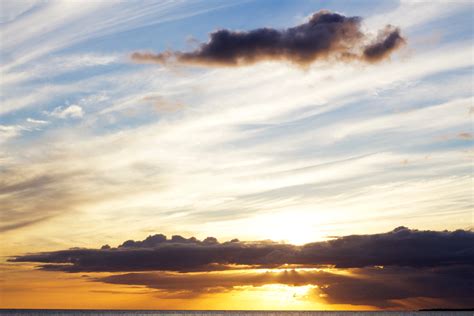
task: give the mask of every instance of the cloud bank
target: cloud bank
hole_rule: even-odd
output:
[[[263,28],[247,31],[232,31],[224,29],[211,33],[208,43],[201,44],[199,48],[192,52],[166,51],[157,54],[153,53],[135,52],[131,56],[134,61],[140,62],[166,64],[172,60],[181,63],[211,66],[236,66],[252,64],[264,60],[282,60],[305,66],[310,64],[317,60],[338,60],[342,61],[355,60],[361,60],[367,62],[377,62],[388,57],[395,50],[404,44],[405,40],[401,35],[399,29],[389,25],[379,32],[378,36],[372,43],[367,43],[369,37],[361,31],[361,17],[348,17],[327,11],[321,11],[316,13],[305,23],[291,28],[280,30],[269,28]]]
[[[142,241],[129,240],[114,249],[107,245],[99,249],[74,249],[24,255],[9,259],[13,262],[33,262],[42,263],[40,269],[73,272],[116,272],[139,271],[175,271],[180,272],[225,270],[236,266],[258,268],[283,266],[289,264],[295,266],[333,266],[337,268],[357,268],[379,266],[390,266],[419,268],[456,265],[474,265],[474,232],[459,230],[451,232],[426,231],[412,230],[405,227],[399,227],[394,230],[386,233],[367,235],[352,235],[340,237],[328,241],[311,243],[301,246],[264,241],[256,242],[243,242],[236,240],[220,243],[213,236],[201,241],[193,237],[187,238],[177,235],[169,239],[160,234],[151,236]]]
[[[38,262],[43,270],[73,272],[116,272],[111,275],[89,277],[91,281],[117,285],[144,286],[159,293],[162,298],[191,298],[206,294],[232,291],[244,287],[260,287],[269,284],[292,286],[308,286],[310,291],[305,299],[323,300],[330,304],[348,304],[403,309],[437,307],[465,308],[470,307],[471,299],[474,259],[474,233],[470,231],[422,231],[399,227],[392,231],[380,234],[343,236],[327,241],[311,243],[301,246],[264,241],[254,242],[243,242],[236,239],[221,243],[215,238],[209,237],[201,241],[193,237],[187,238],[177,235],[168,238],[161,234],[151,236],[141,241],[128,240],[117,247],[103,246],[99,249],[73,249],[20,256],[9,260],[15,262]]]
[[[469,293],[474,289],[471,280],[474,276],[472,268],[468,266],[452,266],[427,269],[404,267],[389,267],[385,268],[373,267],[351,269],[344,274],[336,271],[312,269],[306,270],[291,269],[272,271],[234,271],[227,273],[216,272],[194,273],[177,273],[157,272],[127,273],[97,278],[93,281],[111,284],[123,285],[144,286],[160,292],[160,297],[177,298],[191,298],[205,294],[230,291],[237,287],[258,287],[270,284],[277,284],[291,286],[314,286],[312,291],[307,299],[322,299],[330,304],[338,304],[367,305],[382,308],[423,308],[436,306],[451,307],[471,307]],[[414,305],[408,305],[412,299],[416,297]]]
[[[236,239],[220,243],[215,237],[209,237],[201,241],[193,237],[187,238],[177,235],[168,238],[161,234],[153,235],[141,241],[128,240],[116,247],[105,245],[98,249],[72,249],[19,256],[10,259],[11,262],[37,262],[41,270],[72,272],[115,272],[110,275],[88,277],[91,281],[118,285],[143,286],[158,292],[161,298],[190,298],[206,294],[232,291],[244,287],[259,287],[271,284],[291,286],[307,286],[310,291],[305,298],[322,300],[330,304],[347,304],[404,309],[442,307],[463,308],[472,307],[469,293],[473,293],[474,249],[474,232],[465,230],[449,231],[423,231],[400,227],[391,231],[379,234],[342,236],[327,241],[310,243],[300,246],[269,241],[245,242]]]

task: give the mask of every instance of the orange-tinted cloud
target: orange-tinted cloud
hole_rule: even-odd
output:
[[[147,96],[142,99],[154,107],[156,111],[161,112],[172,112],[180,110],[185,106],[180,102],[173,100],[168,99],[163,97],[159,95],[150,95],[152,96]]]
[[[460,133],[456,136],[458,136],[458,138],[463,139],[471,139],[473,138],[472,134],[467,132],[462,132],[464,133]]]

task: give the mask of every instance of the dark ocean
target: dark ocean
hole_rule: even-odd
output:
[[[21,316],[45,315],[64,316],[110,316],[114,315],[123,316],[153,316],[157,315],[164,316],[250,316],[340,316],[355,315],[360,316],[373,315],[398,316],[407,316],[411,315],[424,316],[472,316],[474,311],[416,311],[394,312],[377,312],[323,311],[157,311],[123,310],[0,310],[0,315]]]

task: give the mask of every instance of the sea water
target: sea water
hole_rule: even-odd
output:
[[[19,316],[31,316],[36,315],[40,316],[44,315],[59,316],[146,316],[347,316],[351,315],[362,316],[372,316],[376,315],[391,316],[472,316],[473,311],[405,311],[401,312],[397,311],[370,312],[334,311],[177,311],[125,310],[0,310],[0,315]]]

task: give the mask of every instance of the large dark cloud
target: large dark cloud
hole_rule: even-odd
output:
[[[303,246],[300,256],[300,261],[321,264],[330,264],[340,268],[364,267],[369,266],[395,266],[418,267],[430,267],[459,264],[465,264],[474,265],[474,232],[462,230],[452,231],[426,231],[412,230],[402,226],[387,233],[368,235],[356,235],[340,237],[326,242],[311,243]]]
[[[138,271],[206,271],[223,270],[238,267],[275,267],[287,264],[295,266],[333,266],[337,268],[352,268],[378,266],[419,267],[433,267],[457,265],[474,265],[474,232],[462,230],[452,231],[421,231],[400,227],[386,233],[367,235],[354,235],[339,237],[328,241],[311,243],[301,246],[264,241],[260,242],[241,242],[237,240],[221,243],[211,237],[201,241],[193,237],[188,239],[180,236],[174,236],[169,240],[163,235],[151,236],[142,241],[127,241],[115,248],[105,246],[100,249],[73,249],[24,255],[9,259],[14,262],[33,262],[40,263],[40,269],[74,272],[115,272]]]
[[[166,63],[170,61],[215,66],[235,66],[255,63],[262,60],[284,60],[305,66],[317,60],[361,60],[369,62],[375,62],[387,57],[395,50],[405,43],[398,29],[390,26],[381,31],[375,41],[371,43],[367,43],[368,36],[362,32],[360,27],[361,17],[346,17],[342,15],[325,11],[321,11],[312,15],[307,22],[291,28],[280,30],[269,28],[261,28],[244,32],[231,31],[224,29],[211,33],[209,42],[203,44],[196,50],[191,52],[167,51],[156,54],[138,52],[132,53],[132,59],[139,62]]]
[[[163,272],[131,273],[115,275],[94,279],[94,281],[112,284],[141,286],[160,291],[160,297],[178,298],[189,298],[209,293],[232,291],[235,287],[248,286],[257,287],[269,284],[279,284],[291,286],[300,286],[313,285],[313,291],[312,296],[321,298],[331,304],[340,304],[367,305],[385,308],[425,308],[442,307],[461,308],[472,307],[470,294],[474,289],[472,281],[474,274],[472,267],[463,265],[428,269],[407,267],[369,268],[361,268],[351,269],[342,274],[336,271],[311,269],[307,270],[298,270],[290,269],[282,271],[273,271],[261,272],[257,271],[245,272],[239,271],[228,273],[213,272],[209,273],[169,273]],[[417,302],[408,307],[405,300],[417,298]],[[428,303],[418,298],[429,299]]]
[[[474,272],[471,265],[454,265],[448,267],[414,268],[410,267],[360,268],[351,270],[352,275],[338,275],[334,278],[329,278],[322,289],[328,303],[336,304],[341,302],[356,305],[371,305],[384,308],[388,307],[419,308],[473,308],[472,294],[474,290],[473,278]],[[402,301],[408,299],[414,301],[411,307]],[[420,298],[426,298],[434,300],[425,300]]]
[[[116,247],[105,245],[98,249],[85,249],[75,248],[59,251],[29,254],[10,258],[11,262],[37,262],[40,269],[52,271],[79,272],[116,272],[112,275],[88,277],[90,281],[129,286],[143,286],[158,292],[161,298],[188,298],[210,293],[230,291],[243,286],[257,287],[269,284],[279,284],[291,286],[312,286],[310,296],[331,304],[369,305],[384,308],[428,308],[439,307],[462,308],[472,307],[472,299],[474,272],[474,232],[465,230],[449,231],[422,231],[399,227],[387,233],[343,236],[327,241],[311,243],[299,246],[268,241],[252,242],[243,242],[236,239],[221,243],[215,238],[209,237],[201,241],[193,237],[187,238],[176,235],[169,238],[158,233],[141,241],[128,240]],[[276,268],[264,272],[258,268]]]

